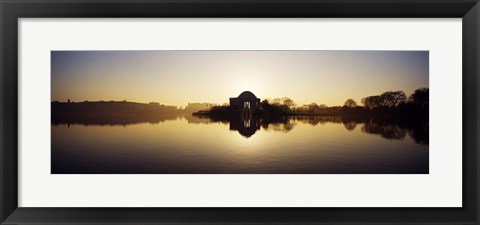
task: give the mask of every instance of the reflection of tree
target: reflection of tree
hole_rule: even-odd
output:
[[[231,126],[231,129],[239,131],[244,136],[252,136],[260,127],[267,131],[288,132],[295,128],[298,122],[308,124],[314,126],[320,126],[329,123],[341,123],[349,131],[353,131],[358,125],[362,124],[361,131],[368,134],[378,135],[386,139],[401,140],[405,138],[407,134],[418,144],[428,144],[429,133],[428,128],[428,120],[421,118],[417,119],[400,117],[376,118],[357,116],[303,116],[299,115],[295,116],[274,116],[262,117],[254,116],[248,124],[260,125],[254,129],[250,127],[248,128],[237,125]],[[245,124],[241,117],[222,117],[215,114],[213,115],[198,115],[193,117],[200,117],[214,122],[218,122],[234,124]]]
[[[253,118],[247,123],[240,117],[236,118],[229,118],[219,119],[211,118],[209,119],[215,122],[230,123],[230,129],[239,131],[239,133],[246,137],[253,136],[260,127],[267,131],[284,132],[288,132],[294,129],[298,122],[309,124],[313,126],[322,125],[328,123],[342,123],[347,131],[353,131],[358,124],[363,124],[361,130],[363,133],[378,135],[386,139],[401,140],[405,138],[408,133],[417,144],[428,144],[428,124],[421,120],[395,119],[381,120],[377,120],[369,118],[361,117],[309,116],[282,116],[280,117],[269,117],[260,119],[256,117]],[[202,116],[202,118],[210,118],[207,116]],[[244,124],[249,124],[250,126],[245,126]]]
[[[401,128],[395,124],[383,124],[383,125],[369,121],[364,124],[361,129],[364,132],[371,134],[378,134],[387,139],[404,139],[406,135],[406,129]]]
[[[296,122],[294,120],[288,119],[280,123],[279,122],[273,123],[262,123],[262,128],[267,131],[276,131],[285,132],[285,133],[290,131],[296,126]]]
[[[428,128],[428,121],[421,119],[389,118],[391,119],[376,119],[361,117],[342,117],[300,116],[288,117],[300,122],[307,123],[313,125],[320,125],[328,123],[343,123],[345,129],[351,131],[355,129],[358,124],[363,124],[361,129],[363,133],[378,135],[386,139],[394,139],[401,140],[405,138],[407,134],[418,144],[428,144],[429,133]]]
[[[429,128],[428,124],[425,124],[421,126],[417,126],[412,129],[408,130],[408,133],[416,143],[428,145],[429,143]]]
[[[326,116],[294,116],[296,117],[291,117],[292,119],[313,125],[329,123],[341,123],[343,122],[343,118],[342,117]]]
[[[313,126],[321,126],[328,123],[343,124],[346,130],[353,131],[357,126],[362,124],[361,131],[368,134],[378,135],[387,139],[404,139],[407,134],[417,143],[428,145],[429,141],[429,128],[428,121],[421,119],[390,118],[388,119],[374,119],[367,117],[350,117],[328,116],[276,116],[264,117],[254,116],[249,118],[235,117],[228,117],[201,115],[195,116],[188,114],[157,114],[145,113],[143,114],[128,115],[122,114],[95,114],[73,115],[62,115],[52,116],[52,124],[68,124],[101,125],[127,125],[146,122],[154,124],[169,120],[176,120],[180,118],[186,119],[188,123],[197,124],[208,124],[215,123],[230,124],[230,130],[238,131],[243,137],[249,137],[253,135],[261,128],[266,131],[281,132],[288,132],[294,129],[298,123],[302,123],[309,124]]]
[[[357,124],[355,121],[344,121],[343,123],[346,129],[350,131],[354,130],[356,128]]]

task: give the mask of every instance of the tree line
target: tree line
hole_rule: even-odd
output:
[[[358,115],[377,114],[396,114],[422,116],[428,116],[429,96],[429,88],[418,88],[408,98],[404,91],[387,91],[379,95],[368,96],[362,99],[360,105],[352,99],[347,99],[343,106],[332,106],[330,107],[324,104],[320,104],[314,103],[297,106],[293,100],[287,97],[271,99],[266,99],[261,102],[261,111],[265,113],[276,115],[325,115],[348,114]]]

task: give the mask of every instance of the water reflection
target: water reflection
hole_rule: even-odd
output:
[[[400,127],[396,124],[380,124],[369,121],[362,126],[362,131],[370,134],[374,134],[379,135],[384,138],[387,139],[400,139],[398,140],[404,139],[407,133],[406,129]]]
[[[51,121],[53,125],[66,124],[79,124],[87,126],[92,125],[102,125],[100,126],[109,125],[124,125],[122,126],[137,124],[146,122],[152,124],[156,124],[170,120],[176,120],[179,118],[184,117],[180,114],[161,114],[147,113],[145,114],[63,114],[52,116],[52,121]]]
[[[211,118],[197,117],[187,114],[132,117],[109,116],[99,117],[52,118],[52,174],[59,174],[220,174],[319,174],[377,174],[382,173],[395,174],[428,173],[428,124],[409,119],[381,120],[377,119],[346,117],[308,117],[304,116],[290,117],[231,119],[216,120]]]
[[[287,132],[293,130],[298,123],[308,124],[314,126],[320,126],[329,123],[341,123],[347,131],[354,131],[359,125],[362,132],[365,133],[379,136],[386,139],[403,140],[408,134],[417,144],[428,145],[429,139],[428,121],[419,120],[410,118],[402,118],[376,119],[365,117],[348,117],[300,116],[295,116],[273,117],[261,118],[253,116],[248,118],[238,117],[217,119],[206,116],[193,116],[189,114],[157,114],[153,115],[130,116],[118,115],[98,115],[92,116],[58,117],[52,118],[52,124],[56,125],[63,124],[81,124],[86,126],[93,125],[107,125],[111,126],[120,125],[125,126],[140,123],[145,123],[156,124],[170,120],[185,119],[192,124],[209,124],[216,123],[229,124],[229,131],[236,131],[245,138],[249,138],[261,129],[266,131]]]
[[[368,134],[378,135],[386,139],[394,139],[401,140],[405,138],[408,133],[418,144],[428,144],[429,133],[428,130],[428,122],[412,119],[407,119],[403,118],[399,119],[376,119],[361,117],[324,117],[318,116],[314,117],[310,116],[297,116],[287,117],[265,118],[261,119],[257,117],[253,117],[246,119],[240,117],[236,118],[231,118],[227,120],[216,120],[212,118],[199,116],[200,117],[195,116],[191,117],[186,117],[188,120],[198,118],[211,122],[228,123],[230,124],[230,130],[238,131],[238,133],[247,138],[252,136],[261,128],[268,131],[273,131],[288,132],[294,128],[298,122],[309,124],[314,126],[321,125],[328,123],[342,123],[347,131],[352,131],[356,128],[358,124],[361,124],[361,131]]]

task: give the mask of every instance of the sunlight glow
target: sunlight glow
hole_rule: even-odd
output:
[[[428,51],[52,51],[52,101],[91,101],[106,100],[144,102],[157,102],[168,105],[183,106],[193,102],[205,102],[219,104],[228,102],[229,97],[235,97],[244,91],[251,91],[261,99],[289,97],[300,105],[314,102],[330,106],[343,105],[346,99],[351,98],[358,102],[364,97],[389,91],[403,90],[408,96],[416,89],[428,86]]]

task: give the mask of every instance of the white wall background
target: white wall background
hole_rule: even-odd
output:
[[[462,82],[461,19],[20,19],[19,24],[19,201],[19,207],[169,207],[200,206],[337,207],[461,207],[462,187],[462,125]],[[426,175],[50,175],[50,50],[164,50],[430,50],[430,174]],[[444,123],[443,117],[456,118],[448,123]],[[442,108],[443,102],[449,102],[449,108]]]

